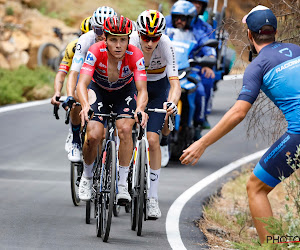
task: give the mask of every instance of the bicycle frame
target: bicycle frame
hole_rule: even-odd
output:
[[[139,145],[140,145],[142,141],[144,141],[146,146],[146,154],[147,172],[147,190],[151,189],[150,188],[150,160],[149,149],[149,145],[146,134],[147,132],[146,128],[145,128],[142,136],[140,138],[140,134],[139,136],[136,143],[133,155],[133,161],[132,180],[132,189],[136,188],[135,187],[136,180],[135,180],[137,168],[136,170],[136,167],[137,164],[136,159],[139,152]]]

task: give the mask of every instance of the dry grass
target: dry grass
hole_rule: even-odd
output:
[[[232,249],[233,247],[232,242],[241,243],[251,246],[258,247],[258,236],[255,228],[253,224],[249,209],[246,188],[247,181],[253,169],[253,165],[248,165],[243,168],[242,173],[234,173],[237,177],[224,185],[221,191],[221,195],[212,197],[208,205],[204,207],[203,216],[199,223],[200,230],[204,233],[207,238],[209,246],[213,249]],[[286,192],[281,183],[268,195],[273,209],[274,217],[278,218],[285,213],[284,204],[286,204],[285,198]]]

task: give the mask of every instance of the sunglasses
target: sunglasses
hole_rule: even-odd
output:
[[[93,27],[93,29],[95,33],[97,36],[101,36],[104,32],[103,28],[101,27]]]
[[[151,42],[149,41],[155,42],[159,41],[161,37],[162,36],[155,36],[151,37],[146,35],[140,34],[141,39],[145,42]]]
[[[183,15],[175,15],[173,16],[174,20],[174,21],[178,21],[180,19],[182,21],[187,21],[187,17]]]

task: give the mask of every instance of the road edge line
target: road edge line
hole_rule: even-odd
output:
[[[50,104],[51,99],[50,98],[48,99],[39,101],[35,101],[24,103],[11,105],[3,107],[0,107],[0,113],[8,112],[11,111],[26,108],[40,105],[49,104]]]
[[[261,157],[267,150],[268,148],[262,150],[242,158],[227,165],[206,177],[195,184],[184,192],[174,201],[169,210],[166,219],[166,232],[168,241],[172,249],[179,250],[186,249],[180,236],[179,223],[181,212],[186,203],[197,193],[216,180],[243,165]]]

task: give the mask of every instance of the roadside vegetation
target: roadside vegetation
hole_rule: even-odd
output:
[[[51,97],[53,94],[53,85],[55,76],[55,72],[47,68],[42,67],[32,70],[22,65],[19,69],[11,71],[11,70],[0,69],[0,105],[19,103],[35,100],[39,100]]]
[[[266,244],[260,245],[258,235],[255,228],[250,214],[246,190],[246,183],[253,169],[254,165],[248,165],[243,167],[241,172],[235,172],[236,177],[224,185],[221,190],[219,195],[213,196],[203,210],[203,218],[200,219],[199,226],[201,230],[207,238],[209,246],[214,249],[216,248],[229,249],[233,248],[242,250],[255,249],[300,249],[300,243],[294,242],[279,244]],[[300,236],[300,172],[296,171],[291,177],[287,179],[283,178],[281,183],[275,187],[273,191],[269,194],[271,205],[273,209],[274,217],[267,219],[262,219],[267,225],[267,230],[272,234],[278,236],[289,236],[286,241],[292,241],[294,236]],[[300,168],[300,147],[297,147],[297,152],[293,156],[287,151],[287,162],[291,168],[296,169]]]

